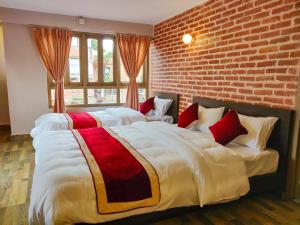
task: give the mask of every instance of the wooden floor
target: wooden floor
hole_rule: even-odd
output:
[[[224,204],[212,207],[206,207],[203,209],[186,213],[151,223],[143,223],[144,225],[148,224],[155,225],[183,225],[187,224],[192,225],[276,225],[280,224],[287,225],[300,225],[300,204],[292,201],[283,201],[278,197],[271,195],[262,195],[236,201],[228,204]],[[31,186],[31,182],[34,166],[34,152],[32,147],[30,138],[22,136],[10,139],[8,131],[0,130],[0,225],[4,225],[27,224],[27,213]]]

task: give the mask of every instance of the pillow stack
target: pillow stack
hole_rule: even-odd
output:
[[[171,106],[173,101],[172,99],[163,99],[159,98],[156,96],[157,97],[152,97],[148,99],[140,105],[140,112],[145,115],[148,116],[158,115],[159,116],[164,116],[167,112]]]
[[[178,127],[186,128],[190,128],[194,130],[198,130],[212,135],[216,142],[225,145],[231,142],[245,146],[255,150],[262,151],[266,148],[267,143],[278,118],[272,117],[255,117],[238,114],[235,110],[229,110],[222,119],[225,107],[215,108],[205,108],[195,103],[194,103],[182,112],[178,120]]]

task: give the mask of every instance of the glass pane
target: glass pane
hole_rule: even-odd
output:
[[[55,90],[53,89],[51,89],[51,106],[54,106]]]
[[[130,82],[129,81],[129,78],[124,67],[122,60],[120,58],[120,70],[121,78],[121,82],[126,83]],[[144,66],[143,64],[140,70],[136,80],[138,84],[139,83],[143,83],[143,76]]]
[[[142,88],[139,88],[138,91],[139,102],[143,102],[146,101],[146,89]]]
[[[110,104],[117,103],[117,90],[115,89],[88,89],[88,104]]]
[[[139,83],[143,83],[144,71],[144,66],[143,64],[140,70],[136,80],[138,84]]]
[[[65,104],[67,105],[71,105],[84,104],[84,93],[83,89],[66,89],[64,90],[64,94]]]
[[[67,105],[71,105],[84,104],[84,94],[83,89],[64,89],[64,94],[65,104]],[[51,103],[52,107],[54,105],[55,91],[54,89],[51,89]]]
[[[139,102],[144,102],[146,99],[146,89],[144,88],[139,88],[138,91]],[[120,90],[120,103],[124,103],[126,102],[127,92],[127,88],[123,88],[121,89]]]
[[[72,37],[71,48],[70,47],[69,62],[69,74],[70,82],[80,82],[80,59],[79,42],[80,42],[78,37]]]
[[[88,38],[87,41],[88,60],[88,81],[91,82],[98,82],[98,41],[99,40],[95,39]]]
[[[103,39],[102,43],[103,45],[103,81],[107,83],[112,82],[113,82],[113,48],[114,48],[112,39]]]
[[[120,103],[125,103],[126,101],[127,92],[127,88],[121,88],[120,91]]]

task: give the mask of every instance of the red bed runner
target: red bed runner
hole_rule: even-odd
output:
[[[95,116],[92,114],[85,112],[69,112],[71,113],[66,113],[64,114],[68,121],[68,129],[80,129],[96,127],[101,127],[102,125],[101,121]]]
[[[158,204],[160,197],[159,183],[157,174],[151,164],[144,158],[126,141],[108,128],[91,128],[87,129],[72,130],[73,133],[79,144],[89,166],[94,182],[97,198],[97,206],[99,214],[121,212],[143,207],[152,206]]]

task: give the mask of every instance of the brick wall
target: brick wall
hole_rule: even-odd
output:
[[[181,112],[191,101],[194,95],[233,101],[267,105],[273,107],[294,109],[299,70],[300,48],[300,0],[211,0],[154,26],[154,40],[150,50],[151,61],[150,66],[150,87],[152,91],[156,90],[180,93],[180,108]],[[194,43],[187,45],[183,44],[182,37],[186,33],[190,33],[196,38]]]

